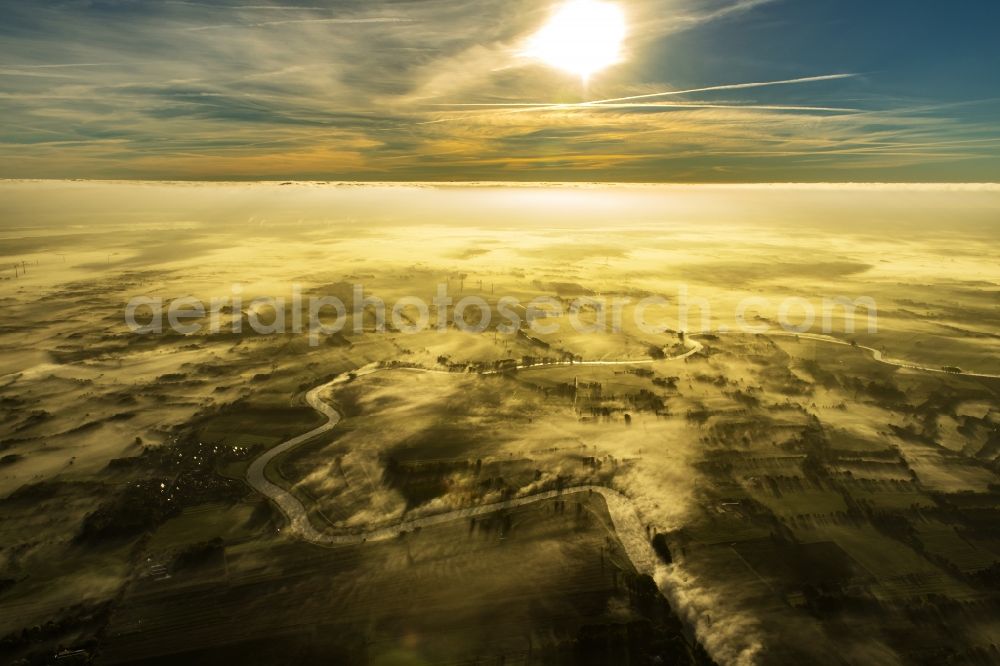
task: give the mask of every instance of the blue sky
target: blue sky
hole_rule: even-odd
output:
[[[4,18],[0,25],[0,178],[63,178],[588,181],[673,182],[871,181],[1000,181],[1000,47],[994,33],[1000,22],[1000,3],[984,1],[877,0],[621,0],[628,26],[624,61],[593,76],[588,84],[524,55],[524,45],[560,3],[513,0],[422,0],[197,2],[118,0],[103,2],[0,2]],[[662,97],[600,105],[581,102],[664,93]],[[723,87],[672,96],[670,91]]]

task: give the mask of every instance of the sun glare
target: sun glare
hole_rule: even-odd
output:
[[[585,82],[593,75],[622,60],[622,46],[626,33],[626,24],[624,14],[618,5],[597,0],[571,0],[557,8],[547,24],[529,40],[525,54],[558,69],[580,76]]]

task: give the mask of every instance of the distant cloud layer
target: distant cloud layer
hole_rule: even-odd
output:
[[[58,2],[0,2],[4,17],[0,32],[0,177],[218,179],[734,181],[1000,181],[999,50],[988,31],[1000,13],[990,2],[957,16],[955,10],[887,0],[876,8],[851,0],[796,3],[778,0],[621,0],[630,26],[627,61],[595,76],[588,84],[523,57],[523,44],[545,21],[554,5],[528,0],[446,0],[345,2],[227,3],[62,0]]]

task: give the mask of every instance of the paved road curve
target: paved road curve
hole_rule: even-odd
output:
[[[656,558],[645,536],[645,531],[630,501],[624,495],[608,488],[596,486],[576,486],[557,491],[549,491],[489,504],[475,506],[436,515],[410,519],[387,526],[367,530],[345,531],[320,531],[309,521],[307,510],[291,492],[267,480],[265,470],[277,457],[333,429],[341,419],[341,415],[330,405],[322,400],[321,395],[328,390],[359,377],[394,369],[390,367],[367,366],[348,375],[340,376],[309,391],[305,399],[312,408],[327,418],[326,423],[308,432],[279,444],[254,460],[247,472],[247,481],[256,490],[275,503],[288,520],[288,529],[297,537],[312,543],[325,546],[346,545],[394,538],[412,530],[492,513],[574,493],[598,493],[604,498],[616,530],[634,565],[647,562],[650,573]],[[700,352],[704,348],[699,342],[690,342],[687,351],[680,355],[662,360],[563,362],[529,366],[518,366],[518,370],[572,366],[640,365],[668,361],[680,361]],[[401,366],[395,370],[447,374],[454,373]],[[497,374],[502,371],[487,371],[484,375]]]
[[[320,397],[324,392],[351,379],[393,369],[369,366],[321,385],[307,392],[307,404],[327,418],[327,422],[312,430],[278,445],[257,458],[248,469],[247,481],[256,490],[275,503],[288,520],[291,533],[297,537],[318,545],[346,545],[394,538],[402,533],[455,520],[470,518],[553,498],[557,496],[583,492],[600,494],[605,500],[617,531],[627,550],[638,570],[646,571],[646,562],[652,567],[652,553],[640,521],[629,499],[617,491],[597,486],[580,486],[515,498],[501,502],[470,507],[431,516],[404,520],[393,525],[358,531],[320,531],[313,526],[303,505],[291,492],[266,479],[265,468],[279,456],[331,430],[340,422],[341,415]],[[1000,378],[1000,375],[967,372],[959,373],[886,358],[881,351],[828,336],[804,333],[769,332],[760,334],[766,336],[792,337],[857,348],[871,353],[875,361],[897,367],[935,373],[984,378]],[[689,338],[688,350],[681,355],[659,360],[565,362],[526,366],[517,366],[518,370],[574,366],[629,366],[684,360],[702,352],[703,344]],[[448,374],[456,373],[418,368],[396,368],[405,371]],[[487,371],[484,375],[497,374],[504,371]]]
[[[797,333],[781,331],[759,334],[764,336],[789,337],[811,340],[832,344],[851,347],[871,353],[874,360],[880,363],[896,367],[940,374],[981,378],[1000,379],[1000,375],[994,374],[970,372],[965,371],[957,372],[939,367],[930,367],[910,362],[885,357],[883,352],[874,348],[853,343],[830,336],[806,333]]]
[[[539,493],[490,504],[479,505],[435,515],[403,520],[394,524],[365,530],[349,531],[319,530],[314,527],[303,505],[291,492],[267,480],[265,470],[277,457],[316,437],[333,429],[341,419],[341,415],[320,397],[328,390],[355,378],[393,369],[369,366],[321,385],[309,391],[306,398],[309,405],[328,419],[323,425],[272,448],[254,461],[247,472],[247,480],[252,487],[273,502],[288,519],[288,528],[295,537],[320,546],[337,546],[391,539],[409,531],[523,506],[537,502],[580,493],[598,494],[603,497],[616,534],[636,572],[656,577],[658,561],[635,505],[628,497],[610,488],[586,485]],[[855,347],[871,353],[875,361],[898,367],[937,373],[958,375],[947,370],[887,359],[880,351],[826,336],[777,332],[764,335],[810,339],[828,343]],[[519,370],[575,365],[594,366],[651,364],[661,361],[641,360],[637,361],[598,361],[575,363],[567,362],[534,366],[518,366]],[[702,352],[703,345],[688,336],[688,349],[685,353],[662,361],[680,361]],[[996,375],[962,372],[960,376],[1000,378]],[[417,372],[443,372],[418,368],[397,368]],[[675,603],[671,589],[663,592]],[[498,374],[492,371],[482,374]],[[693,626],[687,629],[694,632]]]

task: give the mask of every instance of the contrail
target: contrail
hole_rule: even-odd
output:
[[[364,24],[387,23],[398,23],[413,22],[415,19],[394,17],[375,17],[371,18],[314,18],[279,20],[255,23],[233,24],[222,24],[198,26],[184,29],[191,32],[219,29],[244,28],[254,28],[295,24]]]
[[[65,63],[61,64],[38,64],[16,65],[12,65],[12,68],[21,70],[26,69],[54,69],[63,68],[86,67],[115,66],[115,63]]]
[[[251,10],[274,11],[315,11],[319,8],[315,6],[260,5],[215,5],[210,2],[196,2],[184,0],[164,0],[164,4],[189,6],[209,9],[228,10]]]
[[[481,107],[502,109],[501,113],[519,113],[533,111],[572,109],[583,109],[658,97],[675,96],[695,93],[802,84],[851,78],[859,75],[852,73],[832,74],[771,81],[728,84],[681,90],[676,90],[575,103],[484,103],[480,104],[468,103],[433,104],[433,106],[462,107]],[[420,126],[454,121],[462,118],[447,118],[415,123]],[[859,112],[855,109],[835,109],[839,112]],[[834,111],[821,107],[817,107],[809,110],[821,111],[825,110]],[[780,109],[772,107],[772,110],[806,110],[805,108],[793,109]],[[608,107],[612,108],[629,108],[627,107]]]
[[[795,111],[815,111],[849,113],[860,113],[860,109],[853,108],[798,105],[773,105],[712,102],[694,102],[658,103],[654,102],[638,103],[606,103],[596,104],[555,106],[542,104],[536,104],[525,110],[542,110],[550,108],[556,109],[561,108],[595,107],[611,109],[673,108],[709,108],[732,109],[778,110]],[[495,106],[487,104],[455,105],[458,106]]]
[[[68,63],[66,64],[32,65],[22,65],[9,68],[4,68],[0,69],[0,75],[5,76],[17,76],[41,78],[56,79],[73,79],[77,77],[74,74],[58,73],[63,70],[70,70],[76,68],[80,68],[114,66],[114,63]]]
[[[731,90],[808,83],[843,79],[856,77],[858,74],[843,73],[782,80],[776,81],[743,83],[739,84],[730,84],[677,91],[670,91],[587,102],[587,105],[638,100],[657,97],[726,90]]]
[[[673,96],[705,92],[754,88],[807,83],[852,78],[858,75],[844,73],[773,81],[730,84],[682,90],[667,91],[647,94],[574,103],[486,103],[474,104],[470,103],[436,104],[434,106],[491,107],[522,107],[528,110],[535,110],[541,108],[567,108],[591,106],[668,96]]]
[[[706,103],[694,102],[689,104],[671,103],[642,103],[620,104],[603,104],[599,106],[615,109],[642,108],[701,108],[771,110],[786,111],[811,111],[841,113],[857,113],[861,110],[854,108],[813,106],[803,105],[778,105],[744,104]]]

